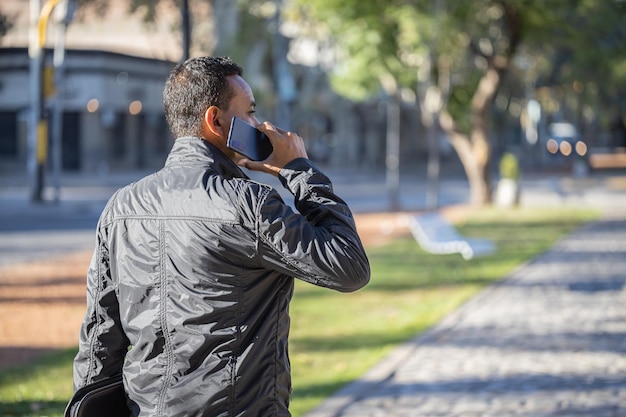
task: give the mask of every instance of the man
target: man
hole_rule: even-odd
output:
[[[97,229],[97,244],[87,277],[87,312],[81,329],[79,351],[74,362],[74,384],[77,389],[89,383],[122,372],[133,416],[287,416],[291,384],[287,342],[289,327],[289,307],[295,277],[313,284],[345,292],[358,290],[369,281],[369,264],[347,205],[333,193],[331,182],[308,159],[301,136],[261,123],[254,117],[255,103],[251,89],[242,77],[242,69],[227,58],[193,58],[177,66],[168,77],[163,96],[166,117],[176,140],[163,169],[114,193],[101,215]],[[233,115],[257,126],[268,135],[275,151],[264,162],[251,161],[225,147]],[[249,180],[239,167],[274,174],[293,195],[298,213],[291,209],[271,187]]]

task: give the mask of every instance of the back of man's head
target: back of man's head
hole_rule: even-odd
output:
[[[165,114],[171,132],[175,138],[186,136],[201,136],[202,120],[207,109],[211,106],[215,106],[226,111],[234,94],[227,81],[228,76],[243,74],[243,69],[227,57],[199,57],[190,59],[176,66],[167,78],[163,94],[163,102]]]

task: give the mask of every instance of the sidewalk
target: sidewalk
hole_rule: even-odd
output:
[[[104,175],[67,175],[63,177],[59,203],[54,203],[54,191],[51,186],[45,189],[45,202],[41,204],[31,203],[27,179],[23,176],[0,177],[0,266],[49,258],[65,253],[89,249],[93,247],[97,219],[108,198],[120,187],[147,174],[147,172],[123,172]],[[560,175],[526,175],[522,187],[522,206],[549,206],[554,207],[585,206],[620,212],[626,207],[626,174],[620,172],[619,175],[596,174],[585,178],[576,178]],[[335,190],[350,206],[355,213],[386,212],[391,206],[384,172],[335,168],[326,172],[333,181]],[[428,183],[424,177],[410,172],[402,175],[400,179],[398,201],[401,211],[418,211],[427,207]],[[447,176],[440,179],[438,187],[438,200],[440,208],[464,204],[469,201],[469,188],[465,177]],[[262,174],[252,175],[261,181],[275,186],[289,205],[294,200],[275,178]]]
[[[384,417],[435,416],[439,417],[568,416],[604,417],[626,416],[626,212],[586,225],[561,241],[550,251],[521,267],[502,281],[488,288],[427,332],[401,346],[359,380],[344,388],[311,412],[305,417]]]

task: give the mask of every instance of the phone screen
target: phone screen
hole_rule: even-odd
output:
[[[236,117],[233,117],[227,142],[227,147],[241,154],[254,161],[261,161],[267,159],[274,150],[267,136],[251,125]]]

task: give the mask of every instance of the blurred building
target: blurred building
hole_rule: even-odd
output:
[[[62,105],[62,170],[67,171],[93,172],[114,169],[141,169],[161,166],[171,145],[171,140],[164,118],[161,97],[163,84],[167,75],[173,66],[173,62],[130,56],[111,52],[83,50],[70,50],[66,53],[63,89],[56,94]],[[29,82],[29,59],[27,48],[0,48],[0,161],[1,171],[19,172],[26,169],[28,155],[27,138],[30,103]],[[51,68],[52,51],[48,50],[44,60],[44,67]],[[47,100],[47,110],[51,114],[55,101]]]
[[[161,96],[165,78],[182,53],[180,35],[173,31],[173,25],[180,17],[180,12],[172,5],[162,5],[172,10],[161,10],[160,19],[149,25],[144,23],[141,14],[129,14],[128,1],[114,1],[106,5],[106,10],[95,7],[79,9],[67,29],[65,37],[65,57],[63,65],[63,84],[48,92],[45,104],[49,116],[58,103],[62,107],[61,132],[62,169],[66,172],[148,169],[162,166],[171,145],[171,138],[164,118]],[[28,157],[28,129],[31,95],[29,44],[30,1],[25,0],[2,0],[0,12],[9,23],[9,30],[0,40],[0,173],[26,173]],[[53,52],[57,39],[57,19],[53,12],[48,23],[44,60],[45,83],[49,84],[54,77],[51,71]],[[50,123],[48,131],[51,137],[54,126]]]
[[[57,94],[47,100],[48,109],[53,110],[58,97],[62,108],[62,168],[64,172],[84,172],[145,169],[162,166],[171,143],[163,115],[161,96],[164,81],[170,69],[183,55],[180,11],[176,2],[157,2],[157,18],[151,23],[144,22],[142,14],[129,12],[130,0],[110,2],[96,1],[81,5],[67,29],[65,43],[64,77]],[[255,92],[260,117],[302,133],[311,157],[316,163],[345,167],[381,168],[385,166],[386,109],[379,97],[365,103],[354,103],[337,95],[330,87],[320,61],[302,62],[304,56],[279,63],[289,66],[289,78],[274,69],[283,68],[272,60],[272,43],[277,40],[265,22],[257,22],[253,39],[240,43],[235,39],[243,19],[235,1],[222,0],[210,2],[192,2],[192,38],[190,56],[221,54],[233,56],[245,69],[245,76]],[[0,173],[28,173],[28,126],[31,97],[29,75],[29,0],[1,0],[0,13],[11,23],[8,32],[0,38]],[[401,159],[409,166],[422,167],[426,151],[425,131],[420,124],[415,101],[402,104]],[[56,39],[55,18],[49,21],[45,66],[50,67]],[[311,54],[311,48],[302,47],[302,40],[296,40],[290,53]],[[281,120],[280,104],[289,111],[287,122]]]

